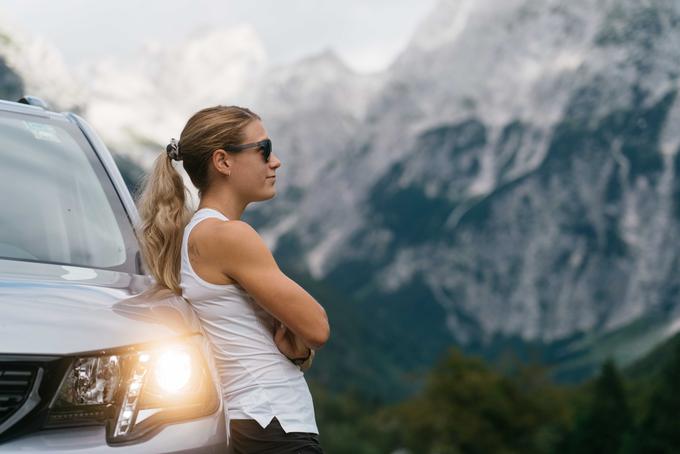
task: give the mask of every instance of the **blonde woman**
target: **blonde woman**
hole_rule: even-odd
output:
[[[196,312],[212,345],[220,377],[229,423],[231,449],[236,453],[321,453],[311,395],[300,367],[310,360],[314,349],[320,348],[329,338],[329,325],[325,311],[315,299],[280,270],[271,253],[257,232],[240,218],[249,203],[273,198],[276,193],[276,172],[282,163],[272,151],[271,143],[260,117],[247,108],[232,106],[217,106],[199,111],[189,119],[178,141],[172,140],[163,154],[157,158],[140,199],[141,235],[142,248],[148,268],[158,283],[185,297]],[[199,209],[192,216],[185,204],[186,189],[171,160],[180,161],[199,193]]]

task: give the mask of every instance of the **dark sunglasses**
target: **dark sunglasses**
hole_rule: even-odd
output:
[[[268,162],[272,151],[272,143],[270,139],[266,139],[261,141],[253,143],[238,145],[226,146],[222,148],[226,151],[241,151],[245,149],[252,148],[261,148],[265,162]]]

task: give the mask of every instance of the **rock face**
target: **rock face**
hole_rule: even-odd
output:
[[[674,161],[678,146],[672,117],[675,104],[678,50],[668,43],[678,43],[677,11],[671,2],[643,7],[615,2],[602,8],[603,2],[521,2],[445,2],[415,38],[413,44],[395,65],[392,86],[401,86],[402,102],[395,105],[390,89],[378,102],[395,107],[377,122],[395,122],[431,124],[399,141],[411,146],[390,149],[393,161],[378,184],[368,188],[366,208],[376,222],[362,227],[364,233],[384,229],[393,235],[386,249],[394,251],[394,257],[385,260],[385,282],[391,289],[420,271],[439,302],[447,308],[449,328],[459,341],[498,333],[551,341],[584,331],[616,329],[658,306],[674,306],[671,294],[676,220],[672,212],[675,174]],[[419,73],[412,68],[433,68]]]
[[[551,359],[581,350],[594,339],[618,333],[617,344],[599,354],[612,354],[627,361],[678,328],[680,279],[674,273],[680,253],[678,158],[680,106],[676,96],[680,66],[680,3],[669,1],[500,1],[442,1],[417,32],[408,48],[387,71],[354,130],[352,146],[327,166],[290,207],[285,230],[277,232],[279,252],[298,264],[304,262],[312,273],[360,300],[362,313],[390,326],[403,342],[416,345],[424,331],[419,314],[441,314],[422,318],[443,326],[455,342],[483,351],[505,339],[563,347]],[[286,194],[270,208],[277,215],[256,217],[275,231],[282,217],[275,206],[286,202]]]
[[[442,0],[418,29],[407,47],[384,73],[356,75],[330,50],[288,66],[268,68],[263,48],[252,30],[245,28],[199,35],[177,49],[147,49],[134,67],[104,62],[88,70],[87,116],[114,147],[146,166],[192,111],[206,103],[247,104],[260,113],[282,159],[278,198],[254,207],[247,215],[290,269],[309,273],[352,303],[332,309],[356,318],[333,332],[342,340],[351,329],[364,329],[363,343],[382,355],[374,378],[427,365],[451,342],[493,357],[504,346],[538,346],[543,357],[582,371],[606,355],[631,360],[680,327],[680,280],[675,274],[680,256],[680,181],[680,102],[677,97],[680,68],[680,3],[670,0]],[[194,67],[209,67],[210,72],[192,72]]]

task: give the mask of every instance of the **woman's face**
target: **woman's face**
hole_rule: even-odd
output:
[[[232,164],[231,174],[228,178],[232,187],[247,201],[259,201],[271,199],[276,195],[275,181],[276,170],[280,167],[281,162],[272,150],[268,162],[265,162],[262,150],[258,148],[248,148],[236,153],[230,153]],[[252,120],[244,130],[244,144],[255,143],[268,138],[268,134],[259,120]]]

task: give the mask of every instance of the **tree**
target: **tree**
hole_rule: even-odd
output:
[[[562,411],[555,411],[554,402],[544,398],[550,393],[534,387],[523,388],[514,381],[493,371],[481,360],[464,356],[453,349],[446,358],[431,372],[423,394],[403,404],[398,411],[402,429],[403,445],[415,453],[465,454],[488,453],[529,453],[552,452],[545,447],[546,428],[554,427]]]
[[[677,343],[670,360],[662,370],[660,375],[654,383],[652,393],[647,412],[641,424],[637,439],[637,451],[651,454],[660,453],[675,453],[680,452],[680,394],[677,389],[680,382],[680,343]]]
[[[574,430],[570,435],[567,448],[570,453],[587,454],[615,453],[620,452],[630,437],[633,427],[633,421],[626,397],[622,379],[613,361],[607,361],[603,366],[599,375],[592,386],[590,400],[586,407],[576,419]]]

